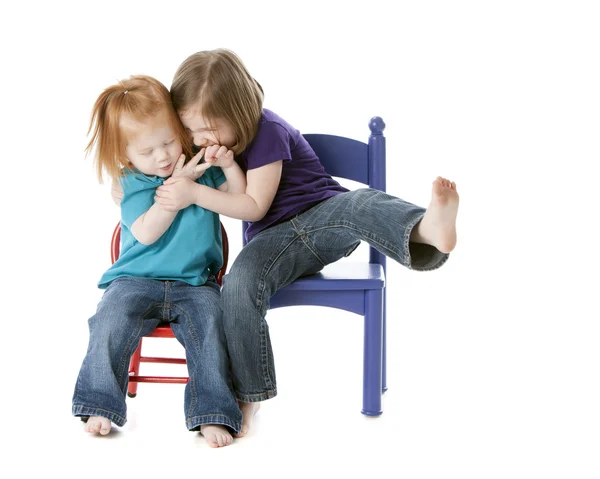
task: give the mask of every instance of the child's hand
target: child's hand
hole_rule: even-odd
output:
[[[202,159],[205,149],[203,148],[186,164],[184,166],[185,155],[181,154],[172,173],[172,177],[186,176],[195,181],[203,175],[204,171],[213,165],[206,163],[198,165],[199,161]]]
[[[156,191],[155,201],[164,211],[176,212],[189,206],[195,202],[195,195],[194,188],[195,182],[187,176],[169,177]]]
[[[217,166],[221,168],[228,168],[232,166],[234,162],[234,155],[233,151],[227,149],[227,147],[218,145],[213,145],[206,148],[205,159],[206,162],[214,166]]]
[[[112,198],[114,203],[118,206],[119,206],[124,194],[120,182],[116,181],[112,183],[111,192],[111,196]]]

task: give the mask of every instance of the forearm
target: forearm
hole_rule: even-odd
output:
[[[226,178],[228,188],[227,192],[236,194],[239,193],[245,193],[247,184],[246,176],[238,164],[234,162],[231,167],[225,168],[221,168]]]
[[[250,221],[257,221],[263,218],[266,213],[251,196],[243,192],[239,193],[234,193],[221,191],[199,184],[195,184],[195,204],[206,209],[232,218]]]
[[[145,245],[150,245],[159,239],[167,230],[171,225],[178,212],[170,212],[162,209],[155,203],[149,210],[138,218],[131,227],[131,231],[136,240]]]

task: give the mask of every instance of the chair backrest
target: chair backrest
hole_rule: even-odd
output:
[[[372,117],[369,123],[371,133],[367,143],[344,137],[324,134],[307,134],[303,135],[315,152],[324,167],[325,171],[332,176],[343,178],[362,183],[374,189],[386,191],[386,146],[383,131],[386,125],[380,117]],[[385,256],[371,247],[370,252],[370,263],[376,263],[385,264]],[[242,236],[244,244],[246,244],[244,233],[248,226],[247,222],[243,222]]]
[[[222,223],[220,223],[222,238],[223,261],[223,265],[215,277],[219,285],[222,285],[222,280],[227,268],[229,255],[228,251],[229,247],[226,231]],[[114,229],[111,241],[111,262],[114,263],[119,258],[120,250],[120,241],[121,227],[119,222]]]

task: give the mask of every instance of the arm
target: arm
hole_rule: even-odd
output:
[[[142,214],[136,213],[139,215],[131,225],[131,232],[137,241],[145,245],[150,245],[159,239],[168,229],[171,225],[177,214],[177,210],[172,211],[168,211],[162,208],[156,202]],[[188,163],[184,165],[185,157],[183,154],[179,157],[172,176],[196,179],[201,177],[204,173],[212,165],[208,164],[198,164],[204,153],[204,148],[199,153],[192,158]],[[118,184],[119,188],[116,193],[120,192],[123,198],[123,190],[119,182]],[[155,193],[155,191],[148,191],[149,196],[148,201]],[[115,199],[115,188],[113,185],[113,199]],[[135,212],[133,218],[136,218]]]
[[[226,167],[221,167],[226,179],[226,181],[219,186],[218,190],[223,192],[235,194],[244,193],[246,190],[247,184],[246,177],[237,163],[233,162],[232,166]]]
[[[278,161],[247,172],[247,186],[245,192],[234,195],[212,190],[199,184],[194,199],[194,203],[202,207],[233,218],[249,221],[258,221],[265,216],[271,205],[277,191],[281,177],[282,161]]]
[[[120,206],[121,201],[123,197],[123,190],[119,182],[115,180],[112,183],[111,192],[111,196],[114,203],[118,206]]]
[[[204,185],[197,184],[186,178],[171,178],[161,187],[157,191],[156,201],[163,207],[171,211],[184,208],[193,203],[204,208],[229,217],[250,221],[257,221],[263,218],[270,207],[279,185],[282,168],[282,160],[246,172],[247,184],[246,191],[238,193],[219,191]]]
[[[137,241],[145,245],[150,245],[159,239],[167,230],[171,225],[178,212],[164,211],[156,202],[155,204],[138,218],[131,226],[131,232]]]

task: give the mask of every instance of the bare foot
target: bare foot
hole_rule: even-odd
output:
[[[429,244],[435,247],[442,253],[449,253],[454,249],[457,240],[456,229],[456,220],[459,203],[459,197],[457,192],[455,183],[441,177],[438,177],[433,183],[431,202],[423,218],[412,231],[410,240],[414,242]]]
[[[221,425],[215,424],[204,424],[206,425],[201,425],[200,432],[206,439],[210,447],[215,448],[228,446],[232,443],[233,439],[231,435],[228,431],[226,427]]]
[[[106,435],[110,432],[111,428],[111,421],[106,418],[97,416],[91,416],[85,424],[84,429],[85,432],[94,433],[98,433],[102,435]]]
[[[239,406],[243,416],[242,421],[242,428],[240,432],[234,436],[240,438],[247,434],[252,424],[254,417],[256,413],[260,408],[260,402],[254,402],[248,403],[239,401]]]

